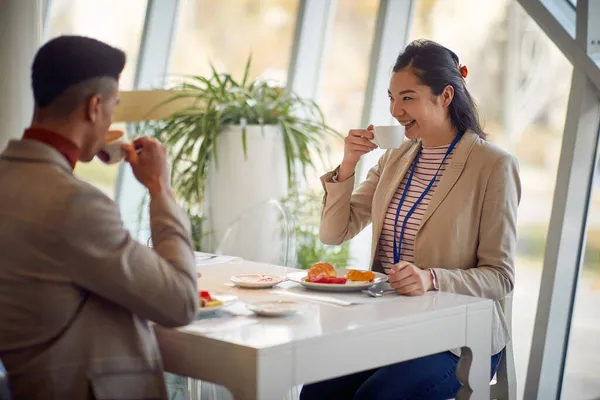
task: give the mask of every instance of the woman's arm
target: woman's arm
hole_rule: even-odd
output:
[[[322,184],[325,191],[320,226],[320,240],[325,244],[338,245],[354,237],[371,222],[371,208],[373,196],[379,181],[380,174],[390,152],[386,152],[379,160],[378,164],[370,170],[365,181],[353,192],[355,181],[355,175],[341,182],[334,182],[333,178],[338,171],[339,167],[321,177]]]
[[[516,248],[516,230],[517,210],[521,195],[521,185],[518,169],[518,163],[514,157],[508,155],[499,159],[494,165],[487,184],[484,200],[479,231],[479,241],[477,253],[478,263],[476,267],[465,270],[453,269],[433,268],[438,280],[440,290],[450,292],[498,300],[502,299],[514,289],[514,267]]]

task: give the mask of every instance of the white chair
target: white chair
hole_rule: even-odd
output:
[[[215,251],[215,254],[237,256],[247,260],[277,265],[288,266],[292,264],[295,252],[294,247],[294,227],[291,219],[281,203],[275,200],[268,200],[249,207],[227,227]]]
[[[496,374],[496,382],[491,385],[491,398],[498,400],[517,400],[517,387],[515,365],[512,343],[512,339],[506,346],[502,353],[502,357]],[[511,293],[501,301],[501,306],[504,312],[508,326],[509,331],[512,333],[512,310],[513,294]]]
[[[294,224],[282,204],[275,200],[269,200],[250,207],[245,211],[228,226],[214,253],[221,255],[237,256],[247,260],[277,265],[290,266],[295,260],[294,231]],[[190,379],[190,400],[232,400],[232,395],[225,387],[208,382]],[[296,387],[292,389],[286,397],[286,400],[298,399],[300,388]]]

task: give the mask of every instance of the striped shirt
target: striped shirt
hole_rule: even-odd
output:
[[[399,215],[396,231],[398,239],[405,216],[425,190],[438,169],[450,145],[432,147],[423,147],[414,174]],[[384,269],[387,269],[394,265],[394,254],[393,250],[394,236],[394,225],[397,209],[412,168],[412,163],[395,193],[388,207],[379,240],[378,257]],[[445,170],[453,155],[454,151],[447,157],[438,174],[435,182],[409,218],[406,224],[401,249],[400,260],[414,263],[414,247],[416,235],[420,226],[422,218]]]

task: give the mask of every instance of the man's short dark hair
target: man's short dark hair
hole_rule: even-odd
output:
[[[81,105],[89,100],[92,96],[97,95],[108,97],[117,91],[118,86],[116,81],[111,77],[102,77],[98,78],[93,78],[70,86],[47,106],[44,109],[49,111],[54,117],[62,118],[66,118]]]
[[[60,97],[69,97],[67,91],[74,86],[87,86],[87,93],[94,85],[106,87],[106,78],[118,82],[121,73],[125,65],[126,57],[124,52],[107,44],[92,38],[80,36],[60,36],[44,44],[38,51],[33,62],[31,74],[33,92],[36,107],[45,108],[49,106]],[[94,89],[102,92],[102,88]]]

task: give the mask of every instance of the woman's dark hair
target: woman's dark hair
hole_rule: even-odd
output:
[[[482,130],[476,105],[466,87],[465,82],[460,70],[460,64],[458,56],[451,50],[433,41],[427,40],[417,40],[410,43],[398,57],[392,71],[397,72],[410,67],[423,84],[429,87],[434,95],[439,96],[447,85],[454,87],[454,96],[449,108],[449,113],[453,126],[460,132],[464,132],[469,129],[477,133],[480,137],[485,139],[485,134]]]

